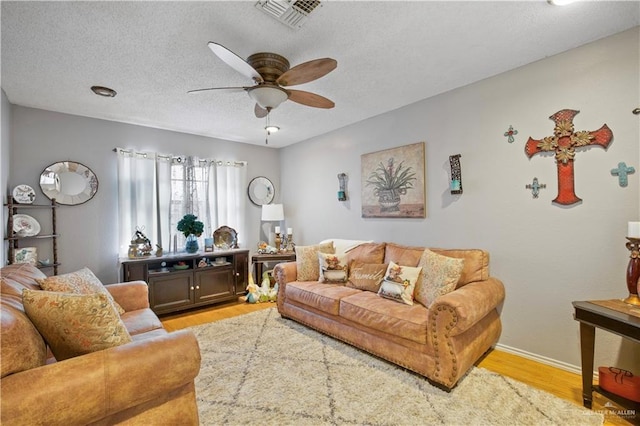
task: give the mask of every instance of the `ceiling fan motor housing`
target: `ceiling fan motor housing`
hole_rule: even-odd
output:
[[[255,53],[248,57],[247,62],[250,65],[262,76],[264,81],[273,83],[285,72],[290,69],[290,62],[284,57],[275,53],[263,52]]]

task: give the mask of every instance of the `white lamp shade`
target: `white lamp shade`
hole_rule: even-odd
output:
[[[262,206],[262,210],[261,221],[280,221],[284,219],[283,204],[268,204]]]
[[[269,108],[273,109],[279,106],[283,102],[288,99],[288,95],[285,90],[278,87],[270,86],[259,86],[249,90],[248,93],[251,98],[261,107],[265,109]]]

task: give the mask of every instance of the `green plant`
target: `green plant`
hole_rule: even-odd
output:
[[[191,214],[187,214],[178,222],[177,227],[178,231],[180,231],[187,237],[192,234],[198,237],[201,235],[204,229],[204,225],[203,222],[197,220],[197,216]]]
[[[389,158],[386,168],[381,161],[377,168],[369,176],[365,184],[374,186],[374,192],[376,196],[383,191],[390,191],[402,195],[406,194],[407,189],[413,188],[413,183],[416,179],[415,174],[410,167],[405,167],[403,161],[396,167],[394,167],[394,158]]]

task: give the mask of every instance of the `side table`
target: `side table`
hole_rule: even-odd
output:
[[[280,263],[286,261],[295,261],[296,257],[295,252],[287,252],[289,253],[269,254],[254,254],[251,259],[255,269],[255,283],[259,286],[262,279],[263,272],[263,268],[265,263],[274,262]]]
[[[592,408],[593,396],[593,390],[626,408],[640,410],[640,404],[612,393],[593,385],[595,337],[595,327],[599,328],[631,340],[640,343],[640,309],[634,306],[626,304],[620,300],[604,300],[600,301],[577,301],[571,302],[575,309],[574,319],[580,322],[581,363],[583,390],[583,405],[587,408]]]

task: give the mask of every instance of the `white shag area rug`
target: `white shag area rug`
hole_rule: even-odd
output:
[[[201,424],[206,425],[520,425],[602,425],[603,416],[521,383],[481,368],[474,367],[450,393],[435,387],[422,377],[280,316],[275,307],[191,328],[198,338],[202,355],[202,368],[195,382]]]

